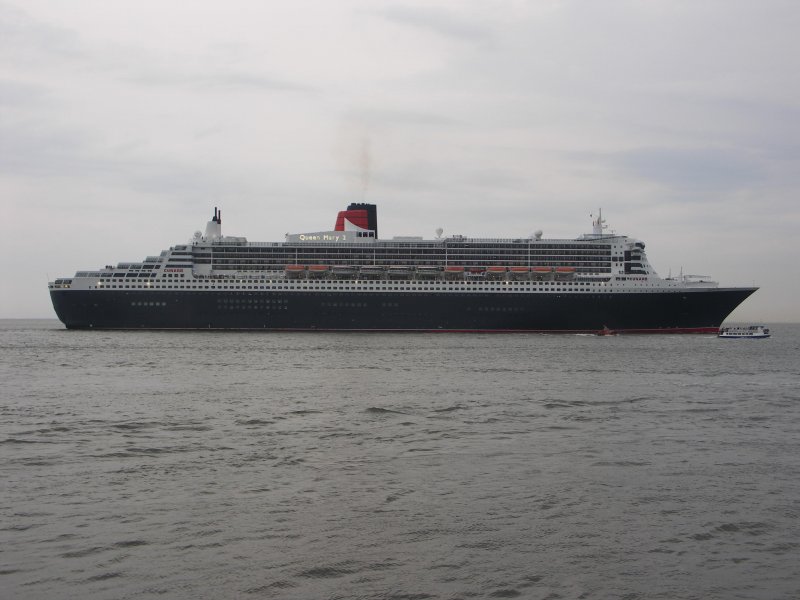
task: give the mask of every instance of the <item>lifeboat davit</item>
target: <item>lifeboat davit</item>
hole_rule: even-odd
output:
[[[309,265],[308,268],[308,276],[315,278],[321,278],[325,276],[329,272],[330,268],[328,265]]]
[[[386,269],[384,266],[373,265],[369,266],[361,266],[361,277],[367,279],[377,279],[382,277],[386,271]]]
[[[305,271],[305,265],[298,265],[286,265],[285,269],[285,273],[288,278],[298,278],[302,276]]]
[[[502,279],[505,275],[507,268],[503,266],[491,266],[487,268],[486,273],[487,278],[494,279]]]
[[[465,267],[461,266],[447,266],[444,270],[444,274],[446,279],[451,280],[463,279],[465,270]]]
[[[433,266],[424,265],[417,267],[417,273],[418,277],[427,278],[432,278],[438,276],[439,272],[439,267]]]
[[[334,265],[331,270],[334,277],[341,278],[350,278],[356,275],[358,271],[358,267],[351,265]]]
[[[413,268],[409,266],[390,266],[388,270],[388,276],[392,279],[406,279],[410,278],[413,272]]]

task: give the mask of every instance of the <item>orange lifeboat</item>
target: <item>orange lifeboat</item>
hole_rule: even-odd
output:
[[[308,268],[308,278],[322,278],[329,272],[330,267],[326,265],[310,265]]]
[[[305,265],[300,265],[295,264],[293,265],[286,265],[285,270],[285,274],[287,278],[297,279],[302,277],[305,271]]]

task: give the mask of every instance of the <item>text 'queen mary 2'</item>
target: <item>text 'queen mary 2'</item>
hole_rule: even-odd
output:
[[[540,232],[526,239],[487,239],[452,236],[426,240],[420,237],[378,239],[376,205],[352,204],[339,214],[333,231],[287,235],[284,243],[253,243],[241,237],[222,236],[221,213],[216,210],[204,233],[197,232],[192,240],[135,263],[122,263],[50,282],[49,289],[58,318],[70,329],[243,329],[274,330],[522,332],[716,333],[724,318],[758,288],[724,288],[705,277],[660,278],[648,262],[643,241],[607,232],[600,214],[594,222],[593,232],[574,239],[543,239]]]

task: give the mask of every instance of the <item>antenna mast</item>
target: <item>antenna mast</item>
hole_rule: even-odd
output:
[[[598,209],[598,216],[593,222],[593,235],[602,235],[604,230],[607,228],[606,222],[602,217],[602,209]]]

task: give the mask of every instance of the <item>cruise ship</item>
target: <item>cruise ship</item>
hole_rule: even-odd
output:
[[[378,238],[377,206],[355,202],[339,213],[333,230],[286,235],[285,242],[261,243],[222,234],[222,212],[216,209],[204,232],[197,231],[189,242],[175,245],[142,261],[107,266],[48,283],[56,315],[68,329],[210,329],[214,330],[431,332],[716,333],[725,317],[758,288],[752,287],[721,287],[708,276],[660,277],[649,263],[642,240],[608,232],[601,212],[593,221],[592,232],[573,239],[544,239],[540,230],[528,237],[504,239],[473,238],[457,235],[427,239],[420,237]]]

